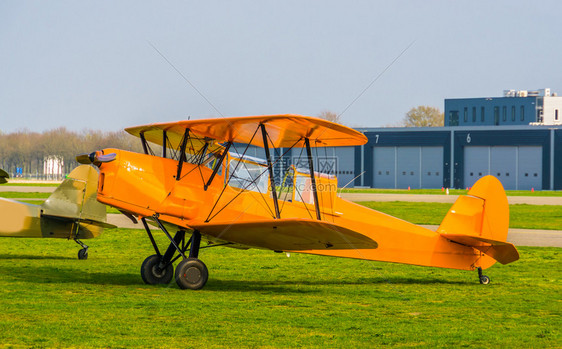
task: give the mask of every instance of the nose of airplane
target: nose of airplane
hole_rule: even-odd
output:
[[[76,156],[77,163],[86,164],[93,164],[99,167],[103,163],[111,162],[117,157],[117,153],[104,154],[100,151],[96,151],[88,154],[87,153]]]

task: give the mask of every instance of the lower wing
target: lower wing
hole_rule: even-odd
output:
[[[305,219],[273,219],[249,222],[237,223],[226,222],[222,223],[203,223],[190,226],[204,234],[223,240],[254,247],[283,251],[330,249],[374,249],[378,247],[377,242],[362,234],[344,227],[328,222]]]

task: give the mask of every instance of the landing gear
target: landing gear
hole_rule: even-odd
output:
[[[481,284],[486,285],[490,283],[490,278],[487,276],[482,274],[482,268],[480,267],[478,267],[478,272],[479,280]]]
[[[90,248],[79,240],[78,239],[74,239],[74,241],[78,244],[83,247],[82,249],[78,251],[78,259],[81,260],[86,260],[88,257],[88,248]]]
[[[86,260],[88,257],[88,250],[89,249],[85,248],[78,251],[78,259],[81,260]]]
[[[201,235],[198,231],[194,230],[191,237],[186,243],[185,236],[186,232],[182,230],[178,231],[173,238],[168,232],[156,215],[153,218],[171,242],[164,254],[161,254],[144,217],[142,222],[153,246],[155,250],[156,254],[146,258],[141,267],[141,276],[144,282],[148,284],[168,284],[174,276],[173,264],[177,259],[182,258],[175,271],[175,279],[178,286],[182,289],[191,289],[195,290],[200,289],[205,285],[208,279],[208,270],[204,263],[198,259],[200,247]],[[185,255],[189,247],[189,255]],[[179,254],[174,258],[176,251]]]
[[[171,280],[173,276],[173,266],[170,262],[166,265],[162,265],[162,256],[155,255],[148,256],[144,261],[141,266],[141,276],[144,282],[151,285],[160,284],[168,284]]]
[[[202,288],[206,283],[208,279],[208,271],[206,266],[201,260],[192,258],[188,258],[181,261],[176,268],[175,277],[176,282],[181,289],[190,289],[197,290]]]

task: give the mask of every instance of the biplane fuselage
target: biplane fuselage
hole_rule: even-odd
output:
[[[204,227],[207,220],[221,224],[252,222],[271,222],[274,204],[269,191],[265,194],[224,185],[225,181],[224,175],[217,175],[206,191],[204,186],[213,171],[207,167],[187,163],[183,165],[181,180],[176,180],[177,161],[160,157],[105,148],[104,153],[117,153],[116,160],[101,165],[98,192],[98,201],[142,217],[151,217],[157,214],[162,221],[187,229],[195,227]],[[234,236],[226,229],[222,231],[209,231],[205,234],[213,240],[218,239],[252,247],[335,256],[470,270],[479,266],[485,268],[495,263],[493,259],[472,248],[452,242],[434,231],[348,201],[334,195],[331,205],[321,206],[320,212],[323,221],[334,223],[365,235],[377,243],[375,248],[339,249],[327,246],[323,249],[300,250],[289,241],[279,241],[279,237],[268,239],[269,229],[265,225],[257,231]],[[314,220],[314,204],[280,200],[282,219],[295,219]]]
[[[197,259],[201,238],[213,245],[229,244],[233,247],[250,247],[284,251],[468,270],[478,269],[482,284],[490,280],[480,272],[498,261],[504,264],[518,260],[518,253],[514,246],[506,242],[509,218],[507,199],[501,183],[490,175],[477,182],[467,196],[459,198],[436,231],[431,230],[342,199],[337,196],[337,180],[331,176],[314,172],[310,146],[360,145],[367,141],[364,135],[354,130],[322,120],[293,115],[196,120],[128,128],[128,132],[142,139],[145,155],[111,148],[78,157],[79,161],[99,166],[98,201],[117,208],[126,214],[141,218],[157,254],[146,259],[141,269],[143,280],[148,283],[170,282],[174,250],[185,259],[177,267],[175,277],[181,288],[202,288],[207,279],[207,268]],[[273,163],[268,150],[272,148],[306,147],[309,169],[304,171],[294,167],[287,169],[292,178],[292,184],[286,187],[274,180]],[[234,141],[264,147],[267,161],[261,164],[231,155],[228,151]],[[166,253],[160,254],[145,219],[152,219],[166,234],[171,242]],[[163,157],[149,155],[147,139],[163,146]],[[180,150],[176,159],[166,158],[166,147],[170,143]],[[186,157],[188,140],[191,144],[191,161]],[[166,227],[178,228],[173,239]],[[192,238],[185,244],[185,232],[192,232]],[[240,176],[239,168],[243,168],[248,177]],[[257,141],[256,136],[261,129],[263,138]],[[184,254],[191,243],[189,258]]]

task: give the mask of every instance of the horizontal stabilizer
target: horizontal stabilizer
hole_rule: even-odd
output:
[[[51,219],[63,222],[76,223],[83,223],[85,224],[97,226],[103,228],[112,229],[117,228],[117,226],[112,224],[107,223],[104,221],[98,221],[96,220],[73,217],[67,217],[55,215],[50,215],[42,214],[41,217],[44,218]]]
[[[203,233],[220,239],[245,245],[283,251],[296,251],[326,249],[374,249],[378,247],[377,242],[364,235],[339,225],[322,221],[316,221],[308,219],[273,219],[261,221],[236,223],[229,222],[223,223],[205,223],[190,226]]]
[[[490,256],[502,264],[507,264],[515,261],[519,259],[519,253],[513,244],[506,242],[489,239],[481,237],[457,234],[440,234],[446,239],[468,246],[472,247]]]

